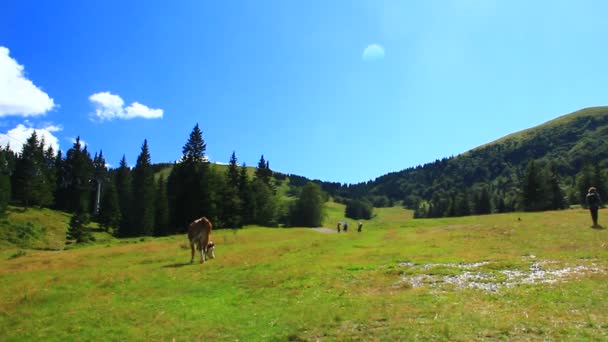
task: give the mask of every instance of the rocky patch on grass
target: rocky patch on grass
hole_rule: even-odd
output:
[[[498,292],[502,289],[527,284],[547,284],[571,280],[586,275],[605,272],[605,269],[592,262],[585,261],[575,265],[561,265],[556,261],[545,260],[541,261],[530,261],[529,255],[525,260],[530,266],[526,269],[503,269],[493,267],[492,262],[486,261],[471,263],[454,264],[450,263],[422,264],[416,264],[409,262],[400,263],[399,267],[408,268],[410,275],[403,275],[397,286],[406,283],[413,288],[420,287],[442,288],[450,286],[461,289],[468,288],[475,288],[490,292]],[[445,275],[440,273],[450,273]]]

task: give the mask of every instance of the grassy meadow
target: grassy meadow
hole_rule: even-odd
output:
[[[435,219],[413,220],[411,212],[398,208],[376,209],[376,217],[364,223],[362,234],[356,232],[356,222],[351,220],[348,233],[326,233],[307,228],[277,229],[250,227],[240,230],[216,230],[211,237],[217,243],[216,258],[204,264],[190,264],[185,236],[121,240],[107,239],[85,247],[66,250],[25,250],[16,246],[3,245],[0,254],[0,335],[4,341],[43,340],[307,341],[361,340],[368,341],[453,340],[608,340],[608,230],[590,228],[589,214],[581,209],[539,213],[518,213]],[[528,282],[499,287],[513,274],[539,268],[560,275],[555,282],[540,282],[541,278],[527,277]],[[499,286],[492,291],[444,281],[472,275],[478,275],[477,282]],[[326,227],[334,229],[337,221],[344,220],[342,204],[328,203]],[[600,222],[608,223],[607,210],[600,210]]]

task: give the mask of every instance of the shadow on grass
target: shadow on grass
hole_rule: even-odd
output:
[[[195,263],[186,262],[184,263],[176,263],[162,266],[162,268],[178,268],[186,266],[195,265]]]
[[[598,224],[599,225],[594,225],[590,227],[593,229],[602,230],[607,228],[603,226]]]

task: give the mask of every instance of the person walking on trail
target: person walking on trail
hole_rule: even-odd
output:
[[[363,223],[362,222],[358,222],[358,232],[361,232],[362,230]]]
[[[586,196],[586,202],[591,214],[592,219],[594,228],[599,227],[598,222],[598,210],[601,205],[601,200],[600,196],[595,187],[590,187]]]

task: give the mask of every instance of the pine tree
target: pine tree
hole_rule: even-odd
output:
[[[115,175],[115,184],[120,211],[120,218],[121,218],[117,235],[122,236],[135,236],[135,231],[131,228],[133,228],[131,216],[132,194],[132,188],[131,171],[127,164],[124,154]]]
[[[227,180],[230,185],[236,188],[238,188],[239,184],[239,171],[238,162],[236,157],[236,153],[233,151],[229,162],[227,174]]]
[[[155,194],[154,176],[151,166],[151,157],[149,151],[147,140],[144,140],[142,147],[135,166],[133,170],[133,183],[132,185],[133,199],[132,211],[134,228],[137,236],[143,235],[150,236],[154,234],[154,226],[155,212],[154,208]]]
[[[72,216],[70,222],[69,227],[66,233],[66,238],[69,240],[76,240],[77,243],[89,242],[92,238],[90,231],[85,227],[89,222],[89,216],[85,211],[78,209]]]
[[[45,206],[50,206],[54,205],[55,199],[54,195],[56,187],[57,180],[56,179],[57,175],[57,171],[55,165],[56,156],[51,145],[44,151],[43,156],[42,173],[43,171],[43,184],[41,194],[41,203]],[[44,149],[44,140],[41,140],[41,149]]]
[[[261,181],[265,184],[269,186],[271,186],[271,182],[272,172],[269,166],[269,162],[265,160],[263,155],[262,155],[259,162],[255,172],[255,177]]]
[[[546,182],[541,171],[533,160],[529,162],[522,185],[522,206],[525,211],[538,211],[543,210],[546,206],[547,199],[546,195],[545,186]]]
[[[156,192],[155,211],[155,229],[154,236],[165,236],[170,234],[169,226],[169,210],[167,194],[166,184],[162,175],[158,180]]]
[[[220,219],[226,227],[238,228],[242,227],[242,206],[241,199],[239,195],[239,174],[237,160],[235,152],[233,152],[231,156],[222,190],[222,198],[220,212]]]
[[[471,208],[469,194],[467,191],[465,191],[457,197],[456,212],[456,216],[466,216],[471,215]]]
[[[548,210],[554,210],[563,209],[567,207],[565,194],[561,187],[560,182],[560,177],[557,170],[555,163],[550,163],[547,167],[547,183],[548,195]]]
[[[247,168],[244,162],[241,167],[239,172],[238,191],[241,204],[241,208],[242,224],[249,224],[253,223],[255,215],[255,205],[252,191],[250,185],[249,177],[247,173]]]
[[[67,208],[67,187],[68,183],[65,168],[65,163],[62,155],[62,151],[59,149],[55,158],[54,165],[55,173],[54,202],[54,208],[61,210]]]
[[[489,192],[487,186],[483,186],[481,190],[478,193],[475,202],[475,213],[478,215],[490,214],[492,211],[491,201]]]
[[[208,161],[205,155],[206,148],[206,144],[202,137],[202,132],[199,127],[198,122],[193,129],[186,144],[184,146],[182,150],[183,155],[182,158],[182,162],[189,164],[194,164],[206,162]]]
[[[11,199],[11,190],[10,173],[8,160],[7,155],[7,151],[0,149],[0,216],[5,212]]]
[[[590,164],[585,164],[577,176],[577,183],[579,202],[582,206],[586,208],[587,206],[585,198],[588,190],[591,186],[595,186],[594,181],[594,167]],[[602,196],[601,192],[599,196]]]
[[[179,162],[175,164],[169,177],[168,182],[168,195],[170,206],[170,212],[172,225],[184,232],[188,224],[199,217],[204,216],[211,218],[216,216],[212,201],[213,195],[210,183],[210,177],[209,162],[205,155],[206,145],[202,137],[202,133],[197,123],[183,149],[183,154]]]
[[[104,188],[103,196],[101,200],[99,213],[98,216],[99,224],[105,231],[109,231],[112,227],[116,233],[121,221],[121,216],[119,204],[118,195],[115,187],[113,182],[107,182]]]
[[[43,156],[43,147],[41,147],[36,131],[33,131],[32,135],[27,140],[23,146],[21,153],[18,158],[16,164],[15,172],[13,176],[13,186],[14,198],[20,201],[26,207],[33,205],[45,205],[48,198],[45,193],[45,176],[43,167],[44,163]]]
[[[80,141],[80,137],[77,137],[73,147],[68,150],[66,154],[66,158],[64,163],[65,181],[66,181],[65,188],[65,208],[61,208],[73,213],[83,207],[88,213],[90,193],[90,182],[92,178],[93,168],[93,163],[86,147],[82,148]]]

